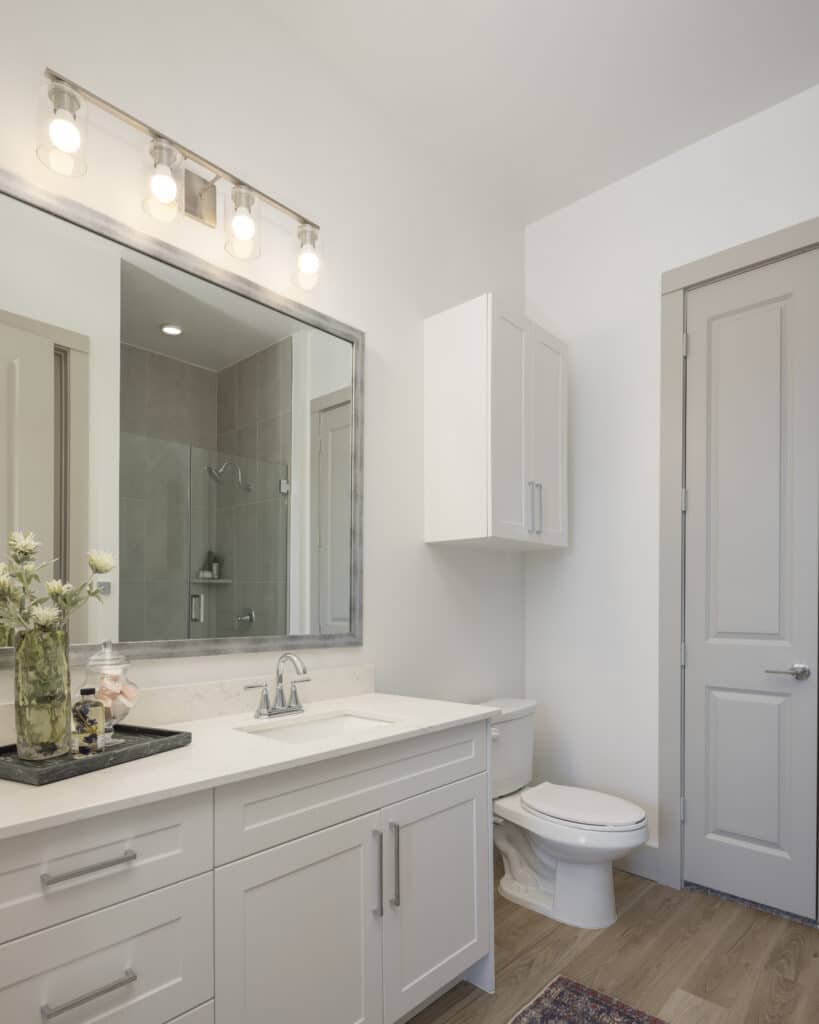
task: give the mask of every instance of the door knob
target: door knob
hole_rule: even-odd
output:
[[[810,667],[806,665],[797,663],[786,669],[769,669],[765,670],[765,674],[782,675],[790,675],[795,679],[801,681],[808,679],[811,673]]]

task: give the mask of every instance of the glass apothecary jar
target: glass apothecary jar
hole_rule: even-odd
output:
[[[105,711],[105,746],[114,745],[123,741],[116,738],[114,731],[116,725],[128,715],[136,702],[138,691],[137,686],[128,679],[129,662],[114,650],[111,641],[105,641],[99,651],[90,658],[86,670],[86,686],[94,688],[98,700],[103,704]]]

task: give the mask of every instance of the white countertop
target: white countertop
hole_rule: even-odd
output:
[[[189,746],[40,787],[0,780],[0,840],[97,815],[303,765],[464,724],[489,719],[494,714],[491,707],[370,693],[333,700],[316,701],[305,706],[305,713],[257,723],[249,713],[175,723],[168,727],[192,732],[192,741]],[[253,735],[241,729],[261,726],[266,730],[317,721],[343,712],[385,720],[370,731],[293,743]]]

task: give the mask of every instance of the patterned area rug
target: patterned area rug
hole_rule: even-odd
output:
[[[633,1008],[611,997],[559,975],[529,1004],[517,1013],[509,1024],[666,1024],[660,1019]]]

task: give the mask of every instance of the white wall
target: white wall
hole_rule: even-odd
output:
[[[462,209],[421,153],[403,150],[399,126],[373,120],[299,40],[288,37],[259,4],[247,4],[237,25],[228,14],[189,0],[170,5],[152,0],[130,7],[82,0],[68,6],[17,5],[4,12],[0,59],[0,92],[6,97],[0,146],[0,166],[236,270],[366,331],[366,371],[364,648],[307,655],[308,664],[375,663],[379,689],[459,698],[520,690],[522,675],[522,568],[519,558],[472,552],[430,550],[422,544],[422,316],[493,287],[514,301],[522,301],[522,236],[503,232],[473,210]],[[141,210],[146,140],[92,112],[86,177],[59,180],[36,161],[38,92],[46,63],[172,135],[321,222],[324,269],[319,287],[305,295],[293,283],[294,234],[291,223],[269,221],[262,258],[247,268],[229,261],[219,235],[189,221],[163,227],[147,219]],[[192,670],[202,679],[257,672],[274,657],[201,659]],[[172,665],[137,666],[136,681],[167,681]]]
[[[815,88],[685,149],[534,224],[526,229],[526,298],[528,313],[571,343],[571,545],[566,552],[526,559],[526,690],[541,701],[536,752],[538,777],[606,789],[641,802],[656,821],[658,684],[657,677],[659,438],[660,282],[661,272],[819,214],[819,88]]]

